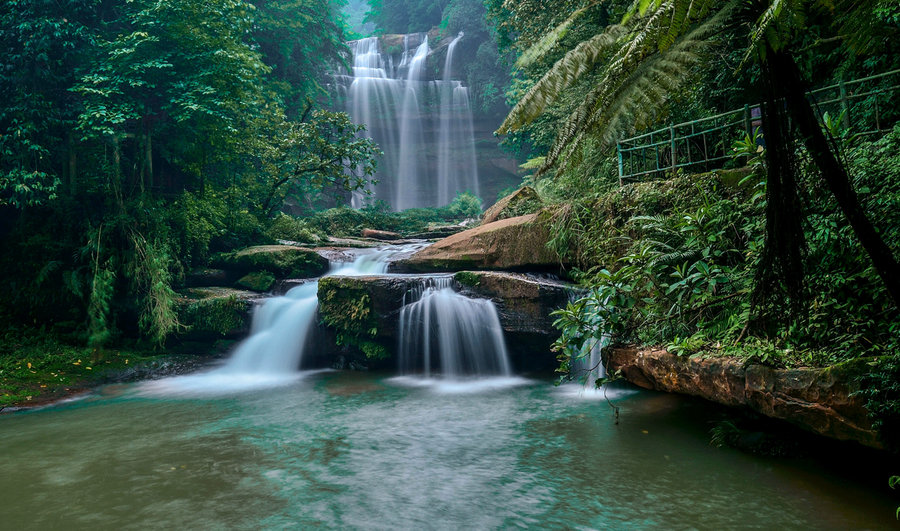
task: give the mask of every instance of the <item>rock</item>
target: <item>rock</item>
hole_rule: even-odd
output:
[[[221,287],[203,287],[183,290],[176,301],[176,310],[180,323],[187,326],[181,335],[196,339],[206,338],[235,337],[246,334],[249,330],[253,306],[260,297],[257,293]]]
[[[548,228],[539,221],[537,213],[502,220],[467,230],[446,238],[418,252],[408,259],[392,263],[391,271],[402,272],[429,272],[477,270],[552,271],[560,271],[561,265],[556,255],[546,247],[549,237]]]
[[[361,237],[387,241],[398,240],[402,238],[402,237],[399,233],[381,230],[369,229],[363,229],[361,232]]]
[[[775,369],[757,364],[745,365],[742,360],[731,358],[692,359],[680,357],[662,350],[614,349],[607,366],[614,370],[621,370],[627,380],[643,388],[698,396],[727,406],[746,407],[766,416],[787,421],[809,431],[838,440],[852,440],[871,447],[882,448],[877,432],[872,426],[862,397],[853,395],[860,388],[853,375],[857,372],[853,364],[864,362],[859,360],[824,369]]]
[[[513,193],[501,199],[496,203],[485,211],[482,217],[482,223],[490,223],[504,219],[523,215],[532,214],[540,210],[542,202],[537,193],[534,189],[528,186],[524,186]]]
[[[249,273],[238,280],[236,284],[240,287],[257,292],[268,292],[275,283],[275,278],[270,272],[262,271],[264,272]]]
[[[455,277],[455,287],[467,296],[492,299],[495,303],[516,370],[553,370],[556,365],[555,356],[549,349],[559,335],[552,323],[551,312],[565,305],[568,299],[569,288],[566,284],[517,274],[493,272],[460,272]],[[325,277],[319,281],[319,313],[322,321],[335,333],[349,335],[377,343],[390,352],[396,350],[400,313],[409,292],[420,290],[424,282],[433,277],[423,276],[381,276],[339,277]]]
[[[410,235],[409,239],[415,240],[420,239],[441,239],[461,232],[465,230],[466,226],[462,224],[457,224],[453,225],[441,225],[429,227],[424,232],[415,233]]]
[[[187,287],[207,287],[212,286],[225,287],[233,285],[240,275],[234,272],[221,269],[208,269],[197,269],[186,275],[184,285]]]
[[[312,250],[284,245],[265,245],[251,247],[238,251],[221,255],[214,262],[217,267],[237,272],[243,275],[265,271],[279,278],[304,278],[320,276],[328,270],[328,260]]]

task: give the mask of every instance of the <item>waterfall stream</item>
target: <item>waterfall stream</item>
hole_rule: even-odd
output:
[[[271,297],[254,309],[250,336],[239,345],[224,365],[210,371],[149,382],[142,385],[143,391],[154,393],[216,393],[251,389],[287,383],[299,377],[308,336],[315,325],[318,303],[318,278],[292,288],[282,296]],[[384,274],[390,261],[397,256],[421,248],[424,244],[411,244],[403,246],[390,246],[380,249],[361,253],[351,262],[333,262],[328,275],[354,276]]]
[[[422,375],[426,381],[436,376],[445,381],[460,380],[469,377],[495,377],[508,378],[513,375],[498,313],[494,303],[490,300],[469,298],[454,291],[451,287],[452,277],[439,277],[426,280],[420,289],[410,290],[408,303],[402,308],[399,319],[399,368],[402,375]]]
[[[365,124],[368,128],[363,134],[377,143],[384,153],[376,177],[379,183],[353,196],[352,206],[360,208],[373,198],[388,201],[394,210],[448,204],[458,192],[470,191],[477,195],[481,194],[476,157],[473,120],[469,92],[462,82],[453,78],[454,53],[463,35],[459,34],[446,45],[432,50],[427,34],[404,35],[402,53],[397,64],[394,55],[382,51],[379,39],[373,36],[348,43],[353,57],[351,75],[335,75],[337,96],[343,99],[345,109],[356,123]],[[440,79],[429,79],[429,58],[439,49],[447,49]]]

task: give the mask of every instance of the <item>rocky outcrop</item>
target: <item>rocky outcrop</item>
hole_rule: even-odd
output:
[[[185,326],[180,335],[192,339],[212,339],[224,337],[238,337],[249,332],[253,306],[261,296],[254,292],[218,287],[205,287],[203,288],[192,288],[181,291],[176,301],[176,311],[180,323]]]
[[[611,353],[608,365],[612,370],[621,370],[624,377],[633,384],[648,389],[692,395],[730,406],[745,407],[769,417],[784,420],[817,434],[840,440],[852,440],[871,447],[881,448],[877,432],[872,426],[862,398],[854,395],[859,385],[854,378],[859,360],[823,369],[776,369],[756,364],[748,364],[733,358],[688,359],[660,350],[616,349]]]
[[[486,210],[482,216],[482,223],[490,223],[504,219],[535,213],[541,208],[542,202],[537,193],[534,189],[528,186],[524,186],[511,194],[503,198]]]
[[[267,272],[278,278],[306,278],[320,276],[328,270],[328,260],[321,256],[315,251],[287,245],[264,245],[251,247],[234,252],[221,255],[215,260],[214,265],[223,269],[239,273],[243,276],[250,273]]]
[[[393,263],[391,271],[419,273],[430,272],[473,270],[545,271],[560,271],[561,265],[557,256],[545,246],[549,239],[549,231],[545,224],[540,222],[536,213],[507,219],[483,225],[448,237],[418,252],[408,259]]]
[[[520,274],[493,272],[462,272],[455,275],[454,288],[467,296],[491,299],[496,304],[514,366],[520,371],[552,370],[556,366],[555,356],[549,348],[559,335],[552,323],[551,312],[565,305],[568,299],[569,288],[561,282]],[[399,317],[404,301],[410,300],[410,294],[419,291],[431,277],[405,276],[380,276],[340,277],[322,278],[319,283],[319,310],[321,321],[331,325],[337,333],[346,333],[365,341],[376,341],[392,352],[396,344],[399,325]]]
[[[373,229],[364,229],[360,232],[361,237],[365,238],[388,241],[399,240],[402,238],[402,235],[398,233],[389,231]]]

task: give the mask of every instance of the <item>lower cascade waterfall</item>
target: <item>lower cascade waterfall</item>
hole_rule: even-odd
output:
[[[311,280],[289,290],[285,295],[270,298],[254,309],[250,336],[239,345],[229,359],[220,367],[207,372],[170,378],[146,383],[142,387],[144,391],[168,393],[196,393],[231,391],[256,388],[293,380],[299,375],[307,340],[315,325],[318,303],[318,280]],[[392,258],[422,248],[422,243],[402,246],[392,246],[359,255],[352,263],[333,263],[328,275],[355,276],[385,273]]]
[[[508,355],[498,314],[493,302],[486,299],[472,299],[453,291],[450,286],[451,278],[430,278],[419,293],[411,293],[414,300],[403,307],[400,314],[399,329],[400,344],[398,349],[401,374],[423,374],[427,379],[439,374],[443,379],[452,380],[467,376],[492,376],[509,377],[512,373]]]

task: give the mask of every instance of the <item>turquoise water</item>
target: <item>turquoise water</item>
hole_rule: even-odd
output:
[[[220,396],[168,396],[155,385],[110,386],[89,398],[40,410],[0,416],[0,529],[229,529],[238,528],[495,529],[499,528],[610,529],[809,529],[886,528],[896,524],[893,502],[879,489],[887,484],[868,487],[818,469],[816,463],[756,457],[708,445],[709,420],[717,414],[701,402],[650,392],[613,393],[622,415],[617,426],[606,402],[542,380],[500,382],[499,386],[461,387],[421,386],[375,374],[326,372],[310,374],[279,387]]]

